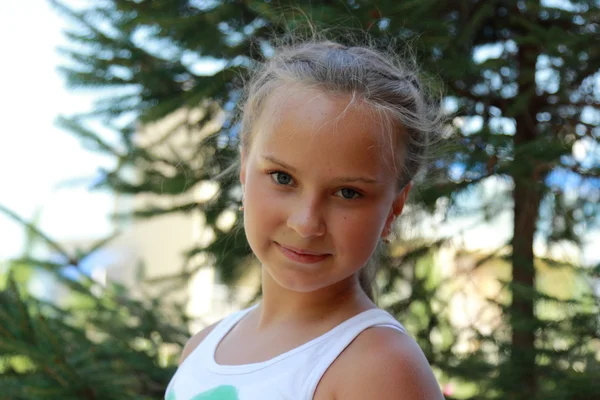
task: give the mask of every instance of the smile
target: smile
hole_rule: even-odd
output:
[[[311,264],[316,263],[322,261],[331,255],[326,253],[317,253],[299,249],[287,247],[280,244],[276,242],[274,242],[282,253],[289,259],[296,262],[307,264]]]

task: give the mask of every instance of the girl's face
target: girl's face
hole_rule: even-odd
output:
[[[410,185],[398,193],[391,146],[388,139],[383,141],[381,123],[367,106],[357,102],[350,104],[350,96],[332,96],[316,90],[293,88],[275,90],[267,99],[260,117],[255,126],[250,148],[243,151],[240,179],[244,187],[244,220],[247,237],[253,251],[262,264],[264,272],[282,287],[299,292],[311,292],[351,278],[364,266],[374,251],[380,237],[388,234],[394,218],[401,213]]]

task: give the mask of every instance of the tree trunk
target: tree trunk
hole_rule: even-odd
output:
[[[536,139],[536,117],[539,107],[538,99],[535,94],[535,70],[539,49],[531,45],[522,45],[519,50],[519,96],[531,95],[530,100],[525,108],[519,112],[516,118],[516,131],[514,141],[515,149],[514,188],[513,192],[514,208],[514,220],[512,246],[512,303],[510,309],[512,336],[512,343],[510,365],[510,392],[507,398],[532,400],[537,392],[535,337],[535,319],[534,306],[535,277],[533,244],[541,199],[540,178],[535,172],[536,161],[524,158],[518,147]]]

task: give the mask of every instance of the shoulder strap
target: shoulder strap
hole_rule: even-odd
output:
[[[204,361],[202,357],[211,357],[211,361],[217,346],[225,335],[250,311],[257,306],[252,306],[252,307],[233,313],[229,315],[219,322],[194,350],[190,353],[182,365],[186,363],[190,359],[196,362]]]
[[[318,384],[324,374],[331,365],[339,356],[355,339],[360,333],[369,328],[377,326],[384,326],[392,328],[406,334],[406,330],[395,318],[385,311],[380,309],[373,309],[362,313],[352,318],[337,326],[334,330],[338,330],[327,343],[320,347],[318,354],[315,354],[315,364],[313,370],[307,379],[303,398],[307,400],[312,400]]]

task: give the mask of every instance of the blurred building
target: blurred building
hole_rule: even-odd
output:
[[[125,256],[107,269],[107,279],[123,282],[135,292],[140,286],[139,271],[143,270],[143,280],[153,282],[143,287],[157,295],[170,287],[177,289],[168,292],[168,300],[185,302],[188,313],[198,321],[191,329],[195,330],[221,319],[226,315],[247,305],[257,292],[259,275],[253,270],[232,289],[222,283],[213,265],[202,255],[193,257],[187,263],[185,253],[196,247],[209,245],[214,235],[206,228],[203,214],[197,208],[186,213],[177,212],[145,219],[127,218],[134,211],[158,207],[166,209],[189,203],[200,203],[210,198],[216,190],[216,185],[205,183],[195,186],[182,195],[173,196],[146,194],[131,196],[117,196],[115,203],[115,212],[126,217],[115,221],[115,228],[123,232],[110,246]],[[219,116],[212,122],[198,129],[197,121],[203,117],[203,110],[180,110],[158,122],[144,126],[136,135],[136,141],[139,146],[150,149],[155,156],[170,158],[174,149],[181,158],[192,159],[200,141],[220,127],[222,122]],[[184,271],[197,271],[185,281],[170,278],[180,275]],[[165,175],[170,167],[165,163]]]

